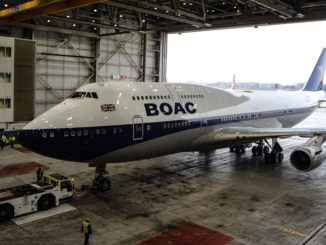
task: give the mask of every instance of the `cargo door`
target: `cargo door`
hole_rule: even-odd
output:
[[[135,115],[132,120],[133,122],[133,139],[134,141],[138,140],[142,140],[143,138],[144,132],[143,119],[141,116]]]

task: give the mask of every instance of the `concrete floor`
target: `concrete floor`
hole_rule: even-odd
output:
[[[189,221],[196,223],[235,238],[230,245],[279,244],[310,244],[319,245],[326,244],[326,218],[326,165],[321,166],[315,170],[307,173],[299,173],[292,168],[288,160],[291,151],[307,140],[297,137],[289,139],[279,140],[285,151],[285,159],[282,165],[265,164],[261,157],[252,158],[249,149],[245,154],[237,155],[226,149],[218,150],[209,156],[193,153],[181,153],[158,158],[129,163],[112,164],[108,166],[112,183],[112,189],[106,193],[79,192],[69,204],[77,209],[19,226],[12,221],[0,222],[0,244],[82,244],[83,237],[79,229],[85,217],[90,217],[94,232],[91,238],[91,244],[104,244],[109,245],[122,244],[135,244]],[[34,153],[22,153],[7,147],[0,154],[0,169],[9,164],[33,161],[50,167],[47,172],[59,172],[76,178],[76,188],[80,189],[81,184],[90,184],[94,176],[94,171],[85,164],[66,162],[44,157]],[[25,174],[0,177],[0,187],[5,187],[35,181],[35,172],[30,172]],[[326,117],[326,109],[320,109],[299,126],[321,127]]]

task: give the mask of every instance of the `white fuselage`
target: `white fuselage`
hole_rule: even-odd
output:
[[[208,150],[214,148],[223,148],[240,142],[221,141],[210,145],[209,139],[198,141],[199,137],[203,138],[211,132],[220,128],[235,127],[276,128],[292,127],[310,115],[318,105],[318,99],[323,96],[323,92],[315,92],[299,91],[293,92],[279,91],[275,92],[265,91],[228,91],[210,87],[186,84],[107,82],[103,86],[95,83],[82,86],[78,91],[85,95],[75,98],[69,98],[36,118],[25,127],[21,137],[23,145],[42,154],[62,159],[86,162],[118,162],[135,160],[159,156],[184,151]],[[96,93],[98,99],[91,96],[86,97],[87,93]]]

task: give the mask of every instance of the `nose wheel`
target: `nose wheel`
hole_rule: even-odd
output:
[[[96,166],[95,174],[96,172],[96,176],[92,183],[93,188],[103,192],[110,190],[111,186],[111,182],[109,178],[106,176],[108,173],[106,170],[106,163],[90,163],[89,166],[92,167]]]
[[[109,178],[105,177],[101,175],[98,175],[94,180],[93,182],[93,186],[97,188],[99,190],[103,192],[110,190],[111,186],[111,182],[110,182]]]

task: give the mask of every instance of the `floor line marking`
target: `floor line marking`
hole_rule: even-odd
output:
[[[305,238],[309,237],[308,235],[301,233],[292,229],[281,226],[280,229],[281,230],[285,232],[292,233],[290,234],[298,235],[302,237],[307,237]]]

